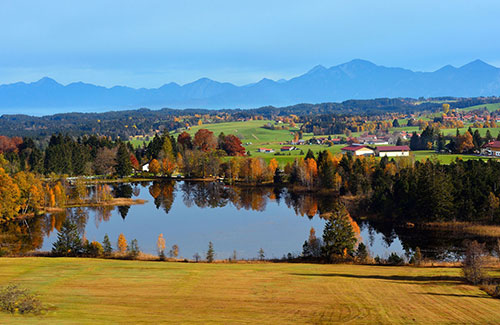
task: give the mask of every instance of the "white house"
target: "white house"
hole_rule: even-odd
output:
[[[375,154],[374,150],[373,150],[366,146],[360,146],[352,145],[342,148],[341,150],[343,154],[350,153],[356,156],[370,156]]]
[[[142,171],[145,172],[149,172],[149,163],[146,164],[142,166]]]
[[[376,151],[378,152],[378,157],[383,157],[385,156],[390,157],[409,156],[410,149],[409,147],[405,145],[406,146],[383,146],[377,147]]]

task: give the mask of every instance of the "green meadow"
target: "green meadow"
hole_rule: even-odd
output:
[[[461,269],[449,267],[399,267],[343,264],[333,265],[283,263],[251,263],[221,264],[133,261],[74,258],[0,258],[0,285],[18,283],[36,293],[50,311],[40,316],[25,316],[0,313],[0,323],[46,324],[159,323],[264,323],[269,324],[350,322],[367,324],[380,323],[461,323],[476,324],[497,323],[500,319],[500,300],[492,298],[478,288],[461,282]],[[499,270],[491,270],[493,276],[500,276]]]

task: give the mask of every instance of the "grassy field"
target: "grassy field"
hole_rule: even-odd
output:
[[[493,103],[491,104],[486,104],[471,106],[463,109],[463,111],[470,111],[478,109],[482,109],[485,107],[491,112],[500,109],[500,103]]]
[[[16,282],[38,293],[42,301],[52,306],[53,310],[42,316],[16,316],[0,313],[0,323],[52,324],[71,323],[161,323],[165,322],[188,323],[328,323],[337,322],[370,323],[495,323],[500,320],[500,300],[491,298],[478,288],[461,282],[460,269],[439,267],[427,268],[344,265],[273,264],[221,264],[149,262],[89,259],[49,258],[1,258],[0,263],[0,284]]]

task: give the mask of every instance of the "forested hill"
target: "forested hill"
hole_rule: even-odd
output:
[[[321,114],[356,114],[369,115],[393,112],[409,113],[425,111],[431,111],[440,109],[442,100],[452,101],[452,108],[459,108],[495,102],[500,102],[500,98],[495,97],[481,98],[453,98],[448,97],[429,99],[425,101],[408,98],[387,98],[368,100],[350,100],[340,103],[303,104],[281,107],[269,106],[246,110],[236,109],[232,110],[180,109],[174,109],[166,108],[158,110],[152,110],[144,108],[136,110],[114,111],[99,113],[69,113],[50,115],[40,117],[24,115],[1,115],[0,120],[0,135],[13,136],[46,137],[56,133],[60,133],[77,136],[88,134],[105,135],[114,138],[118,136],[125,138],[130,136],[151,134],[159,130],[173,130],[184,127],[188,124],[195,125],[202,119],[212,123],[228,121],[234,121],[256,117],[271,119],[277,116],[286,116],[293,114],[299,116]]]
[[[385,67],[363,60],[353,60],[346,63],[330,67],[317,66],[303,74],[288,80],[275,81],[265,78],[256,83],[240,86],[225,82],[219,82],[205,78],[183,85],[170,82],[158,88],[147,89],[118,86],[108,88],[87,83],[79,82],[63,85],[47,77],[31,83],[22,82],[0,85],[0,113],[12,113],[19,109],[39,115],[50,108],[53,112],[82,111],[86,112],[147,107],[156,109],[164,107],[181,108],[193,107],[214,109],[221,108],[250,108],[266,105],[283,106],[306,102],[313,103],[343,101],[349,99],[359,99],[389,97],[425,97],[448,96],[462,97],[491,96],[500,94],[500,69],[478,60],[457,68],[449,65],[433,72],[418,72],[400,68]]]

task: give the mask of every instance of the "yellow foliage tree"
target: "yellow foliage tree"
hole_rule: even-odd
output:
[[[120,253],[125,253],[127,249],[128,245],[125,236],[121,233],[118,238],[117,246]]]
[[[161,166],[158,160],[154,159],[150,162],[149,167],[149,171],[155,175],[159,173],[161,169]]]

